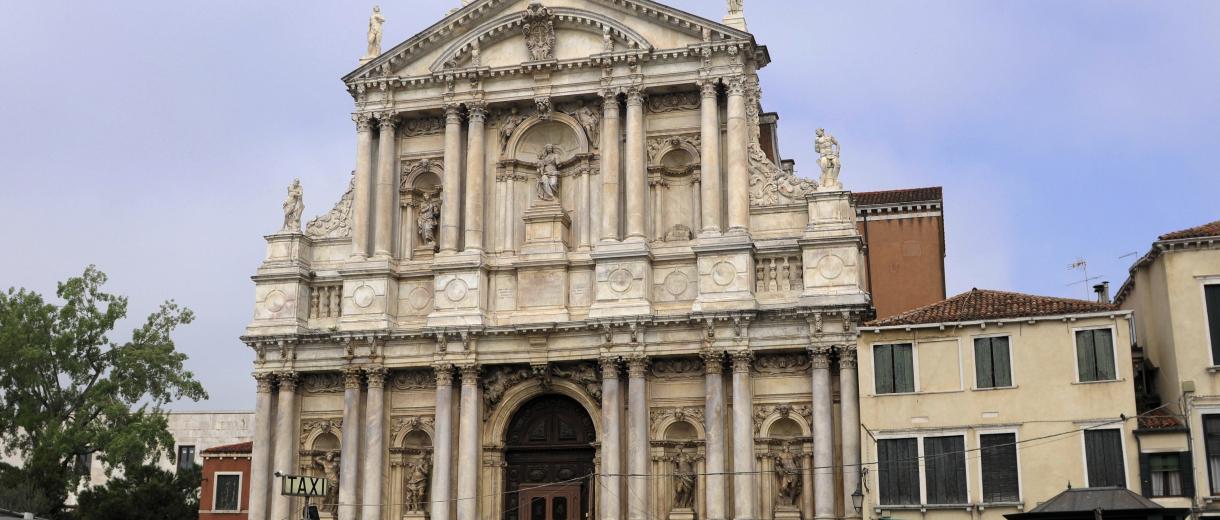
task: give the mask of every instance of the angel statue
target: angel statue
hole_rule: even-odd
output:
[[[557,199],[559,194],[560,182],[558,164],[560,160],[560,152],[558,146],[551,144],[547,144],[544,148],[539,157],[538,166],[539,171],[538,190],[538,195],[540,199],[547,201],[553,201]]]
[[[417,512],[424,511],[424,507],[426,500],[426,491],[430,469],[430,464],[427,457],[423,456],[417,462],[409,463],[410,471],[405,481],[404,496],[405,505],[408,511]]]
[[[368,43],[367,51],[365,59],[374,58],[381,54],[382,35],[383,31],[382,27],[386,19],[381,13],[379,6],[374,6],[369,22],[367,39]]]
[[[838,179],[841,165],[840,158],[840,146],[835,137],[827,133],[822,127],[816,130],[815,150],[820,156],[818,163],[822,172],[819,184],[819,191],[835,191],[842,190],[842,185]]]
[[[501,146],[501,154],[506,151],[510,139],[520,125],[524,122],[526,118],[520,114],[518,108],[513,107],[505,118],[500,128]]]
[[[302,190],[299,179],[294,179],[293,183],[288,189],[288,198],[283,202],[284,219],[282,231],[298,233],[301,228],[301,219],[303,211]]]

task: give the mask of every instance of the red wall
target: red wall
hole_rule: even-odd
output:
[[[200,502],[200,520],[233,520],[246,518],[248,509],[250,482],[249,484],[251,462],[249,456],[234,458],[230,456],[221,458],[217,457],[214,458],[204,454],[203,471]],[[212,508],[214,477],[214,472],[242,472],[242,490],[240,504],[242,510],[238,512],[211,512]]]
[[[867,277],[878,319],[884,318],[943,300],[946,296],[944,261],[943,222],[941,216],[910,216],[894,219],[876,219],[873,215],[857,224],[867,246]]]

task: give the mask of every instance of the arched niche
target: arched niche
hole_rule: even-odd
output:
[[[811,424],[800,414],[793,412],[785,412],[777,410],[766,417],[758,426],[764,437],[779,438],[808,437],[812,435]]]
[[[698,429],[691,423],[682,419],[681,421],[676,421],[669,425],[665,430],[663,438],[668,441],[691,441],[699,439],[700,435]]]
[[[701,159],[698,136],[684,135],[651,139],[649,145],[649,166],[651,195],[653,239],[666,241],[690,241],[701,227],[700,168]]]
[[[422,255],[431,255],[434,251],[437,243],[436,236],[431,244],[424,242],[418,223],[420,210],[430,201],[434,203],[440,200],[442,188],[442,180],[444,172],[443,160],[439,158],[423,158],[405,163],[400,177],[401,233],[399,240],[402,248],[401,254],[403,258],[419,259]],[[434,229],[434,235],[439,235],[439,229]]]
[[[341,449],[341,443],[340,438],[333,433],[328,432],[317,435],[310,444],[311,451],[320,452],[327,452]]]
[[[570,115],[560,112],[553,112],[545,117],[536,115],[527,118],[518,127],[510,138],[505,150],[511,151],[506,158],[529,163],[536,162],[544,146],[549,143],[561,147],[563,160],[567,161],[578,155],[588,154],[591,147],[585,131],[579,122]]]
[[[499,404],[484,423],[483,438],[503,447],[508,425],[516,411],[527,402],[538,396],[551,393],[567,396],[579,403],[591,417],[601,417],[600,404],[587,393],[582,386],[569,380],[557,379],[551,381],[549,387],[544,387],[540,380],[534,379],[520,383],[506,391]],[[600,421],[594,421],[594,429],[600,442],[602,433]]]

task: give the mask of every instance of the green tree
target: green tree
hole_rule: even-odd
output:
[[[58,303],[48,303],[41,295],[24,289],[0,292],[0,449],[21,455],[23,476],[48,504],[39,514],[61,516],[67,495],[79,482],[82,474],[74,467],[78,457],[95,454],[108,468],[140,466],[165,454],[172,458],[174,441],[168,432],[163,407],[174,400],[207,398],[202,385],[183,366],[186,356],[176,350],[170,334],[179,326],[192,322],[193,313],[169,300],[134,330],[128,341],[120,343],[108,338],[118,321],[127,316],[127,298],[102,292],[107,276],[91,265],[81,275],[57,284]]]
[[[123,477],[109,480],[106,485],[83,491],[78,498],[77,519],[82,520],[179,520],[198,519],[198,501],[201,475],[200,467],[196,465],[190,470],[179,471],[176,475],[153,465],[141,465],[126,468]]]

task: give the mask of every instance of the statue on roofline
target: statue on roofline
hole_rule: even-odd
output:
[[[288,198],[283,202],[284,219],[282,231],[295,233],[299,233],[301,228],[301,219],[304,207],[302,197],[302,189],[299,178],[294,180],[293,183],[288,189]]]
[[[822,127],[816,130],[815,151],[820,155],[818,163],[822,173],[819,183],[818,191],[837,191],[842,190],[842,184],[838,181],[841,165],[839,144],[835,137],[826,132]]]
[[[369,21],[367,41],[368,45],[365,59],[374,58],[381,54],[382,35],[383,31],[382,27],[385,21],[385,17],[381,14],[380,7],[375,5]]]

